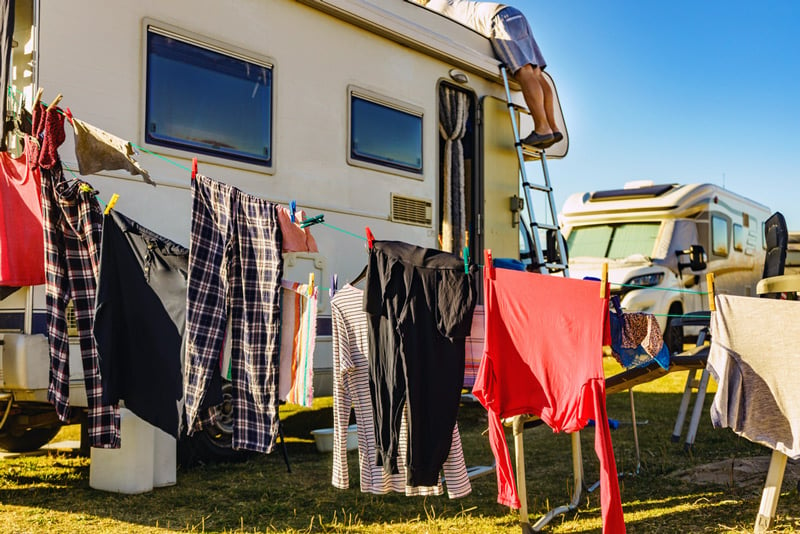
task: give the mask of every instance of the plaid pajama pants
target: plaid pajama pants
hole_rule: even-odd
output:
[[[278,384],[280,316],[280,282],[282,275],[281,241],[275,204],[246,194],[231,186],[197,175],[192,185],[193,199],[188,275],[185,372],[184,387],[188,432],[193,433],[204,415],[200,412],[215,366],[219,366],[228,314],[231,322],[231,368],[233,411],[233,448],[268,453],[273,450],[278,429]]]
[[[43,220],[45,239],[45,259],[47,326],[51,360],[48,398],[62,421],[68,421],[72,415],[69,403],[69,341],[66,311],[70,298],[73,303],[77,322],[88,406],[88,433],[91,447],[118,448],[120,444],[120,422],[117,406],[103,405],[97,348],[93,335],[94,310],[102,225],[102,214],[92,187],[81,180],[64,181],[61,166],[58,162],[51,170],[41,170]]]

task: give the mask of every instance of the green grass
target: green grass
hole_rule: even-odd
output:
[[[494,474],[474,480],[472,495],[455,501],[444,497],[410,498],[399,495],[375,496],[361,493],[356,487],[341,491],[330,486],[331,456],[316,452],[309,430],[331,425],[330,397],[316,401],[314,409],[282,410],[292,471],[288,474],[279,450],[268,456],[257,456],[241,463],[209,465],[178,471],[177,485],[140,495],[116,495],[89,488],[89,460],[70,451],[0,459],[0,532],[94,533],[98,532],[151,533],[168,531],[248,533],[261,532],[340,532],[375,534],[387,532],[426,533],[430,532],[503,533],[520,531],[517,514],[497,504]],[[689,454],[670,439],[686,373],[677,373],[638,387],[635,396],[639,428],[642,467],[638,475],[631,475],[635,462],[628,393],[608,396],[608,415],[622,423],[612,434],[620,478],[621,495],[629,533],[751,532],[760,502],[761,486],[740,487],[735,484],[692,484],[670,475],[719,460],[768,455],[769,451],[727,431],[712,429],[707,413],[712,395],[708,395],[695,447]],[[544,426],[525,431],[528,501],[532,521],[552,507],[568,503],[572,493],[570,436],[554,434]],[[486,435],[486,412],[477,404],[463,404],[459,418],[467,465],[487,464],[493,460]],[[559,516],[546,527],[545,532],[600,532],[599,492],[583,493],[579,511]],[[800,532],[800,504],[794,478],[786,474],[774,532]],[[593,429],[581,432],[585,473],[589,484],[597,478],[599,464],[593,450]],[[358,481],[357,452],[349,453],[350,481]],[[78,439],[77,427],[66,427],[54,440]]]

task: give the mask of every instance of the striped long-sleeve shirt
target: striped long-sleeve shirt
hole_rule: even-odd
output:
[[[440,481],[437,486],[425,487],[413,487],[406,485],[406,473],[391,475],[384,473],[383,467],[376,465],[376,447],[373,411],[370,397],[368,364],[367,317],[363,309],[363,291],[348,284],[336,293],[331,302],[333,346],[334,392],[334,436],[332,485],[344,489],[349,487],[346,441],[351,407],[355,412],[357,427],[361,492],[383,494],[391,492],[402,492],[410,496],[440,495],[444,492]],[[453,438],[449,455],[443,466],[443,471],[449,498],[456,498],[468,495],[472,491],[465,464],[458,426],[453,427]],[[404,415],[401,426],[399,449],[399,465],[405,465],[407,434],[407,421]]]

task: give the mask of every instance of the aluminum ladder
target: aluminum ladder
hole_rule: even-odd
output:
[[[562,272],[564,277],[569,277],[565,242],[559,228],[553,190],[550,180],[545,150],[527,146],[522,143],[516,114],[520,108],[512,102],[507,66],[500,66],[514,138],[514,144],[519,163],[521,186],[524,191],[524,200],[512,196],[512,210],[517,211],[521,210],[523,201],[527,210],[529,227],[534,249],[532,255],[533,267],[543,274]],[[517,491],[520,501],[519,517],[523,533],[537,532],[557,516],[577,509],[584,483],[580,436],[579,432],[571,433],[571,441],[573,472],[573,495],[570,503],[551,509],[534,524],[530,525],[528,516],[525,471],[523,429],[541,423],[540,419],[525,415],[511,417],[514,438]],[[540,160],[542,168],[543,184],[529,182],[526,170],[525,159],[526,154]],[[547,196],[546,207],[548,212],[545,216],[544,222],[538,222],[535,215],[533,197],[534,193],[543,194]],[[545,232],[546,253],[543,248],[540,230]]]

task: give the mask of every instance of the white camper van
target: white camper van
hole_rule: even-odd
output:
[[[367,262],[363,234],[368,226],[377,239],[402,241],[439,249],[440,235],[469,233],[471,260],[479,264],[482,248],[492,248],[496,257],[519,257],[517,215],[509,200],[519,194],[519,168],[502,78],[489,41],[472,30],[412,2],[401,0],[190,0],[115,2],[88,0],[16,0],[10,80],[13,113],[30,106],[38,89],[49,104],[59,93],[74,116],[139,147],[138,161],[158,185],[154,188],[124,171],[104,171],[86,177],[104,201],[118,193],[116,209],[153,231],[187,247],[191,219],[190,166],[196,156],[202,174],[285,206],[293,200],[310,216],[323,215],[325,224],[311,227],[320,252],[286,254],[285,277],[304,283],[312,271],[319,286],[327,289],[334,273],[342,285],[357,276]],[[0,301],[0,335],[4,373],[0,379],[0,447],[15,450],[33,449],[51,439],[60,425],[46,399],[48,376],[44,288],[23,288]],[[331,327],[327,290],[319,301],[315,363],[315,395],[331,394]],[[71,365],[73,406],[86,406],[77,340]],[[224,449],[229,430],[223,417],[200,438],[212,449]],[[67,123],[67,141],[58,149],[66,169],[78,174],[71,129]],[[565,156],[569,144],[558,102],[555,106],[565,139],[547,150],[551,159]],[[525,134],[533,127],[529,116],[521,114],[521,129]],[[525,106],[521,94],[512,86],[514,103]],[[451,132],[440,129],[440,121],[451,122]],[[461,250],[444,238],[443,248]]]
[[[650,182],[633,182],[620,189],[576,193],[567,198],[560,215],[566,239],[572,277],[599,276],[603,262],[608,264],[612,294],[619,295],[624,310],[652,313],[657,316],[671,351],[680,348],[684,331],[669,324],[673,316],[708,309],[706,277],[706,273],[715,273],[716,292],[728,294],[755,295],[756,282],[760,279],[765,257],[764,223],[771,213],[766,206],[715,185],[707,184],[654,184]]]

